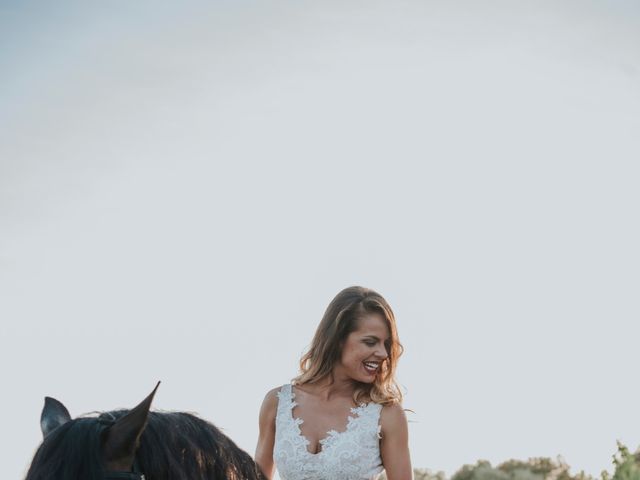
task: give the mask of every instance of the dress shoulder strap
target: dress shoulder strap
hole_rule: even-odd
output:
[[[369,404],[370,418],[370,424],[375,431],[378,438],[382,438],[381,434],[381,430],[380,417],[384,405],[372,402]]]
[[[277,393],[278,401],[278,409],[277,407],[278,414],[285,414],[290,416],[290,412],[293,407],[293,401],[292,388],[291,384],[284,384]]]
[[[380,404],[373,402],[359,404],[360,406],[352,408],[350,411],[358,417],[350,417],[348,426],[352,423],[358,423],[359,427],[357,428],[363,428],[369,431],[373,431],[379,439],[381,436],[381,430],[380,417],[383,406]]]
[[[291,384],[283,384],[277,393],[278,398],[282,400],[283,399],[291,400],[292,396],[292,388]]]

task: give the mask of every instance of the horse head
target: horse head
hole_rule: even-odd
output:
[[[147,424],[150,407],[160,382],[158,383],[152,392],[134,408],[118,418],[110,412],[105,412],[94,420],[99,427],[99,455],[105,480],[112,478],[136,480],[141,480],[145,478],[143,473],[138,470],[136,463],[136,452],[139,447],[141,436]],[[62,440],[58,438],[54,440],[55,432],[61,432],[61,428],[74,422],[68,410],[63,403],[52,397],[45,397],[45,403],[41,415],[40,424],[44,442],[39,450],[46,449],[45,445]],[[31,479],[31,469],[26,479]]]
[[[47,397],[41,416],[41,428],[44,439],[34,455],[25,480],[163,480],[264,480],[264,477],[250,455],[240,448],[214,425],[190,413],[184,412],[157,412],[149,410],[159,383],[146,398],[131,410],[117,410],[72,418],[65,406],[57,400]]]

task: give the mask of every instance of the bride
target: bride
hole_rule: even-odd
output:
[[[265,397],[259,414],[259,436],[254,459],[266,477],[271,480],[276,466],[282,480],[375,480],[384,469],[388,480],[412,480],[412,472],[408,444],[407,420],[401,404],[402,395],[395,380],[396,363],[403,350],[398,338],[393,311],[385,299],[375,291],[361,287],[350,287],[341,291],[330,303],[317,329],[309,349],[300,362],[301,374],[288,384],[270,390]]]

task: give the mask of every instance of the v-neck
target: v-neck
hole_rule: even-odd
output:
[[[355,421],[360,418],[362,410],[366,408],[368,405],[363,403],[359,406],[350,408],[351,415],[348,415],[345,427],[341,432],[334,429],[330,429],[323,438],[318,440],[318,445],[321,449],[317,452],[310,452],[307,447],[311,444],[310,440],[303,434],[300,425],[304,422],[303,418],[294,416],[293,411],[294,407],[299,404],[295,400],[295,393],[293,389],[293,385],[289,384],[290,410],[290,417],[296,427],[298,436],[302,440],[304,451],[309,455],[315,457],[324,453],[330,445],[331,440],[340,437],[348,432]]]

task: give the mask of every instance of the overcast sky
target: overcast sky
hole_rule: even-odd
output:
[[[330,299],[346,285],[364,285],[381,292],[393,306],[405,352],[398,370],[409,410],[413,466],[454,473],[464,463],[562,455],[575,472],[609,469],[618,438],[634,449],[640,445],[638,368],[640,240],[640,5],[634,1],[375,1],[179,2],[6,2],[0,3],[0,362],[5,420],[0,440],[5,477],[21,478],[41,437],[38,422],[45,394],[63,400],[73,415],[135,405],[162,379],[154,407],[197,412],[225,430],[241,447],[254,454],[259,406],[267,390],[289,381]]]

